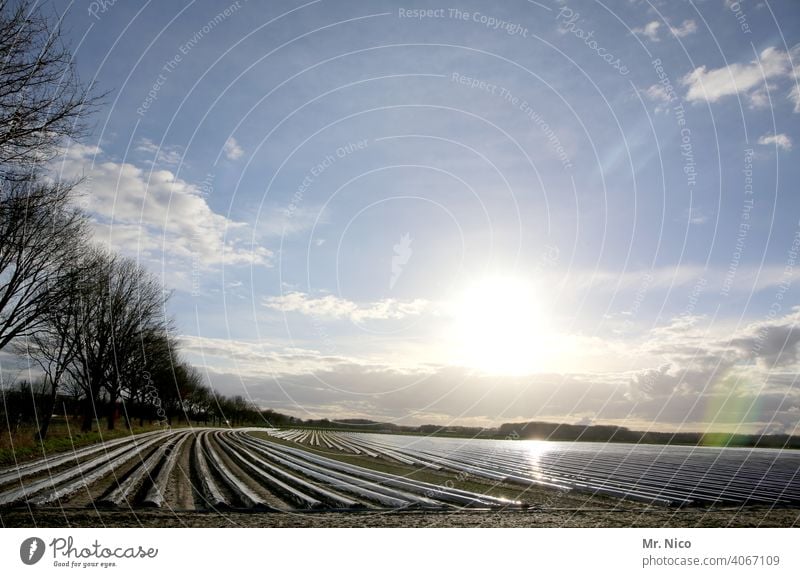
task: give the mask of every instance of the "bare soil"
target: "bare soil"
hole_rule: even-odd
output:
[[[800,509],[727,509],[709,510],[693,509],[675,510],[651,508],[644,510],[608,509],[550,510],[538,511],[532,510],[433,512],[424,511],[267,513],[233,512],[215,513],[147,510],[107,511],[88,509],[50,509],[21,509],[0,511],[0,524],[4,527],[298,527],[316,528],[337,527],[403,527],[424,528],[449,527],[523,528],[532,527],[554,528],[565,527],[603,528],[610,527],[637,527],[650,528],[673,527],[800,527]]]

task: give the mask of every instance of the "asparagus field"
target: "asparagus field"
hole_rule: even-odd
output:
[[[790,451],[605,444],[477,440],[339,432],[320,430],[251,429],[189,429],[152,432],[115,440],[0,470],[0,507],[150,509],[170,511],[271,511],[458,510],[493,510],[551,506],[557,502],[541,495],[580,495],[584,502],[597,498],[640,502],[660,507],[727,506],[797,507],[800,503],[800,455]],[[488,489],[495,487],[516,487],[511,497]],[[458,486],[470,481],[482,490],[467,490]],[[371,466],[353,463],[354,457],[360,459]]]

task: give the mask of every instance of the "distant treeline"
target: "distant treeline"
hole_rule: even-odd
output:
[[[606,442],[689,445],[778,448],[800,448],[800,437],[785,435],[759,435],[715,433],[683,432],[678,433],[633,431],[624,427],[605,425],[575,425],[540,422],[502,424],[497,431],[499,437],[509,436],[527,440]]]
[[[495,428],[487,428],[460,426],[442,426],[434,425],[406,426],[364,419],[320,420],[301,420],[284,416],[283,422],[288,426],[402,434],[445,436],[494,439],[635,443],[673,445],[778,448],[800,449],[800,437],[787,435],[759,435],[687,432],[681,433],[634,431],[624,427],[609,425],[576,425],[542,422],[505,423]]]
[[[252,402],[241,396],[227,396],[216,393],[213,389],[198,382],[195,376],[186,377],[179,366],[176,374],[155,376],[146,385],[149,389],[143,392],[138,388],[126,390],[120,399],[112,403],[107,395],[99,395],[92,403],[94,418],[89,421],[90,428],[101,418],[106,421],[110,415],[115,420],[122,420],[126,427],[159,424],[165,427],[186,423],[201,426],[285,426],[291,424],[292,418],[259,408]],[[39,381],[33,384],[23,380],[12,387],[0,389],[0,421],[6,424],[13,435],[22,427],[35,426],[38,433],[44,423],[54,418],[61,421],[68,419],[82,423],[86,420],[86,396],[79,387],[61,387],[54,400],[49,384]]]

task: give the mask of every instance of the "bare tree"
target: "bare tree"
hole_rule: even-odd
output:
[[[211,389],[203,384],[201,376],[197,370],[192,367],[189,374],[191,386],[189,392],[183,399],[183,410],[187,417],[202,422],[206,424],[211,416],[215,403]]]
[[[103,313],[107,309],[108,293],[107,286],[116,258],[112,253],[96,246],[87,251],[86,266],[87,273],[77,302],[76,313],[73,317],[68,338],[75,342],[75,358],[73,363],[67,366],[67,370],[74,383],[81,389],[83,398],[83,416],[82,431],[90,431],[96,414],[96,406],[106,377],[109,360],[108,353],[111,340],[110,329]]]
[[[60,287],[69,267],[81,253],[88,234],[85,216],[69,203],[70,187],[27,180],[5,183],[5,193],[0,200],[0,351],[15,338],[32,334],[45,323],[47,313],[59,304],[63,296]]]
[[[72,55],[63,42],[59,23],[44,16],[36,4],[27,0],[0,0],[0,166],[5,178],[27,177],[31,165],[37,166],[56,155],[64,140],[77,137],[84,132],[84,121],[90,108],[97,104],[97,97],[90,96],[90,89],[81,84],[72,65]]]
[[[79,82],[72,66],[72,56],[63,43],[59,26],[43,15],[36,3],[25,0],[0,0],[0,351],[18,337],[32,334],[43,324],[44,315],[60,300],[56,290],[62,269],[73,259],[85,235],[84,216],[77,210],[70,207],[70,199],[75,183],[53,183],[47,179],[47,165],[67,139],[73,139],[83,134],[86,115],[98,102]]]
[[[128,378],[135,378],[137,364],[141,363],[140,346],[152,333],[166,331],[167,324],[164,312],[166,296],[158,280],[134,261],[97,248],[92,281],[83,284],[85,291],[79,302],[79,310],[73,329],[73,336],[78,342],[74,366],[69,369],[72,375],[82,386],[86,396],[83,429],[90,430],[97,415],[96,404],[102,393],[106,395],[108,404],[107,425],[109,429],[115,428],[116,406]]]
[[[27,338],[17,342],[17,352],[30,358],[39,365],[44,375],[45,397],[35,439],[41,441],[46,438],[59,391],[70,367],[76,360],[79,341],[75,337],[75,328],[78,322],[80,300],[85,292],[83,285],[88,268],[84,264],[83,259],[78,259],[69,265],[66,271],[60,276],[58,286],[53,289],[60,297],[45,314],[43,324]]]
[[[129,422],[128,405],[135,405],[139,412],[139,424],[142,425],[145,418],[151,420],[155,418],[164,419],[169,408],[167,404],[171,397],[164,389],[164,383],[171,375],[175,361],[174,352],[177,346],[172,335],[173,327],[169,324],[157,323],[156,327],[146,327],[142,330],[135,347],[126,357],[118,367],[125,412],[124,416]]]
[[[109,396],[108,428],[113,429],[115,425],[116,403],[119,399],[125,386],[131,382],[124,377],[131,372],[124,370],[131,365],[145,367],[146,358],[138,353],[148,341],[153,342],[153,336],[160,334],[166,335],[168,325],[165,313],[166,296],[161,284],[155,277],[131,259],[120,259],[110,280],[111,306],[109,318],[112,328],[113,373],[104,385]],[[132,378],[138,378],[135,371]]]

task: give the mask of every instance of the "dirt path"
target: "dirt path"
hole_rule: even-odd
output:
[[[220,513],[156,511],[149,510],[106,512],[87,509],[55,510],[20,510],[0,512],[3,527],[200,527],[367,527],[371,528],[390,527],[463,527],[510,528],[539,527],[549,528],[572,527],[800,527],[800,510],[734,510],[706,511],[694,510],[680,511],[650,510],[646,512],[618,510],[614,511],[595,510],[526,512],[520,511],[483,512],[477,511],[445,512],[357,512],[335,513],[252,513],[230,512]]]

